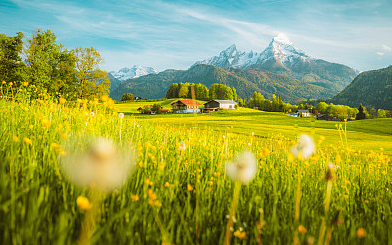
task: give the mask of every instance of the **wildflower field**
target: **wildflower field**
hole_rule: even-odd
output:
[[[71,102],[61,99],[51,99],[44,96],[38,99],[23,96],[15,100],[0,100],[0,244],[230,244],[392,244],[392,179],[390,155],[382,151],[383,139],[391,136],[368,132],[378,144],[369,150],[363,140],[363,149],[352,148],[345,127],[351,122],[328,125],[329,129],[306,128],[307,136],[302,136],[301,122],[291,130],[273,130],[273,125],[264,132],[254,121],[247,129],[241,129],[241,120],[231,120],[230,124],[218,128],[215,124],[224,121],[224,116],[210,123],[202,117],[165,115],[148,118],[119,114],[113,102],[105,96],[99,100]],[[314,138],[316,151],[306,149],[314,143],[305,141]],[[98,168],[99,175],[91,175]],[[89,166],[90,172],[80,167]],[[333,129],[332,139],[328,138]]]

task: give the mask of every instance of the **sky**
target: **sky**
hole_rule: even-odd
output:
[[[392,64],[392,1],[388,0],[234,0],[219,1],[205,0],[192,1],[134,0],[86,0],[82,1],[46,0],[0,0],[0,33],[12,36],[21,31],[29,38],[36,29],[44,30],[49,29],[57,35],[57,42],[69,49],[82,46],[96,48],[104,59],[103,68],[108,71],[117,71],[121,68],[136,65],[150,66],[160,71],[167,69],[187,69],[197,61],[217,55],[232,44],[236,44],[238,50],[260,52],[265,49],[274,36],[283,33],[298,47],[312,57],[346,65],[361,71],[384,68]]]

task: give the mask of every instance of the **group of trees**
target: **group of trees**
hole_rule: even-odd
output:
[[[343,105],[337,105],[331,104],[333,103],[328,104],[324,102],[321,102],[317,104],[315,108],[318,113],[321,114],[327,114],[330,118],[341,119],[341,120],[355,118],[358,112],[358,109]]]
[[[132,101],[135,99],[134,95],[131,93],[124,93],[122,97],[121,102]]]
[[[227,100],[237,100],[237,96],[236,89],[223,84],[213,84],[209,90],[205,85],[201,84],[187,83],[173,83],[169,88],[166,94],[166,98],[192,98],[202,100],[216,99]]]
[[[297,105],[292,105],[289,103],[284,103],[280,94],[277,99],[275,94],[272,95],[272,99],[271,100],[267,99],[265,99],[263,95],[260,93],[254,92],[252,96],[248,102],[243,99],[239,99],[239,105],[251,108],[256,108],[260,110],[272,112],[281,112],[296,111],[299,109]]]
[[[24,35],[20,32],[14,37],[10,37],[4,34],[0,34],[0,80],[13,85],[13,89],[16,89],[24,83],[33,84],[38,91],[45,91],[54,96],[62,96],[68,99],[99,97],[104,94],[108,94],[110,82],[105,71],[101,70],[99,66],[102,62],[102,58],[96,49],[79,47],[71,50],[66,49],[63,45],[57,43],[55,34],[48,30],[44,31],[38,30],[33,33],[31,37],[26,39],[25,47],[23,40]]]

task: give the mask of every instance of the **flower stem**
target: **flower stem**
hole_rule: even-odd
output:
[[[322,223],[320,229],[318,245],[319,245],[323,244],[325,232],[326,226],[326,220],[325,222],[326,217],[328,217],[330,203],[332,187],[332,180],[328,180],[327,183],[327,191],[325,201],[325,217],[322,218]]]
[[[95,228],[96,220],[98,216],[99,212],[99,208],[101,203],[101,196],[99,192],[93,190],[91,194],[91,200],[93,205],[91,209],[86,212],[82,225],[81,232],[78,240],[78,244],[81,245],[90,245],[91,243],[91,238],[94,232]]]
[[[239,196],[241,188],[241,182],[237,181],[236,180],[233,195],[233,200],[232,200],[230,212],[225,234],[224,245],[230,245],[231,239],[231,231],[230,229],[233,225],[233,221],[237,207],[239,199]]]
[[[294,245],[298,245],[300,244],[298,236],[298,227],[300,211],[300,207],[301,191],[301,176],[302,168],[300,167],[299,169],[297,185],[296,196],[295,205],[294,224],[295,229],[294,232]]]

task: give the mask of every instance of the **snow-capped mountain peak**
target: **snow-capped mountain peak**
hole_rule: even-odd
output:
[[[154,73],[158,73],[158,71],[151,67],[148,67],[135,65],[130,68],[128,67],[121,68],[118,72],[113,71],[109,73],[114,76],[117,79],[121,81],[124,81],[130,79],[135,78],[146,75]]]
[[[274,37],[265,50],[260,53],[252,52],[254,51],[246,52],[242,52],[238,50],[234,44],[228,48],[220,52],[219,56],[215,56],[211,58],[201,61],[195,63],[195,65],[200,64],[209,64],[224,68],[227,67],[244,68],[248,68],[258,66],[263,64],[272,60],[276,62],[280,63],[284,65],[290,65],[290,63],[301,61],[302,62],[307,62],[312,58],[308,56],[305,52],[298,48],[283,34],[279,34],[278,36]]]

